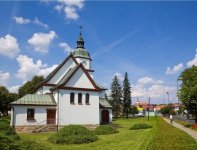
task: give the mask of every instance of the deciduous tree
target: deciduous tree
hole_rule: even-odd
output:
[[[32,93],[32,92],[44,79],[44,77],[42,76],[34,76],[32,80],[27,82],[22,86],[19,88],[19,97],[23,97],[24,95]]]
[[[178,96],[182,103],[185,107],[187,111],[195,116],[195,121],[197,124],[197,66],[193,66],[189,68],[188,68],[182,72],[179,78],[179,80],[181,80],[182,81],[180,89],[178,93]]]

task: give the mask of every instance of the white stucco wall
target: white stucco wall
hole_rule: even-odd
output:
[[[94,87],[86,75],[81,68],[79,68],[72,77],[66,84],[66,86],[73,87],[85,88],[94,89]]]
[[[112,109],[107,109],[109,112],[109,122],[112,123]],[[105,109],[101,109],[99,110],[99,114],[100,124],[102,122],[102,118],[101,114],[102,110],[103,110]]]
[[[65,90],[59,90],[59,123],[60,125],[77,124],[99,124],[99,99],[98,92],[93,92],[79,91],[69,90],[71,91]],[[70,104],[70,93],[73,92],[75,93],[75,104]],[[90,105],[85,104],[85,94],[88,93],[89,93],[90,97],[89,102],[90,100]],[[82,93],[82,105],[78,104],[78,93]]]
[[[42,125],[46,124],[47,116],[47,109],[53,109],[56,107],[46,106],[24,106],[14,105],[13,107],[14,109],[13,114],[14,118],[13,122],[15,126],[30,125]],[[28,121],[27,118],[27,109],[35,109],[35,113],[34,115],[35,121]]]
[[[50,88],[51,90],[52,86],[43,86],[39,88],[35,93],[36,94],[42,94],[51,93]]]
[[[48,82],[48,83],[53,84],[57,84],[63,77],[68,71],[69,69],[77,65],[76,64],[73,60],[74,59],[70,58],[69,59],[61,68]]]
[[[91,60],[90,59],[80,58],[76,58],[76,59],[78,63],[82,63],[84,60],[86,63],[86,65],[84,65],[85,68],[89,70],[91,70]]]

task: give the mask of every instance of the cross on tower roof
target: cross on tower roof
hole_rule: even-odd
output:
[[[79,26],[80,32],[80,37],[82,34],[82,26],[81,25]]]
[[[82,29],[82,26],[79,26],[80,32],[79,37],[77,41],[77,48],[83,48],[84,50],[84,41],[82,35],[82,31],[81,33]]]

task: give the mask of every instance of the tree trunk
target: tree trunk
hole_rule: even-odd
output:
[[[197,123],[197,114],[195,114],[195,123]]]

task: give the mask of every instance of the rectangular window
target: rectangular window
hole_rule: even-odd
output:
[[[33,109],[27,109],[27,120],[34,120],[34,116],[35,110]]]

